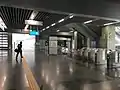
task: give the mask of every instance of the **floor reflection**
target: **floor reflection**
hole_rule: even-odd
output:
[[[92,84],[103,82],[107,80],[109,81],[110,80],[109,78],[105,76],[106,71],[104,67],[103,69],[103,66],[99,66],[90,68],[90,66],[86,66],[79,64],[81,63],[75,63],[77,62],[73,60],[69,60],[64,54],[63,56],[61,55],[54,56],[50,55],[46,55],[42,52],[39,51],[35,52],[35,63],[32,63],[36,65],[34,65],[33,72],[39,85],[43,84],[44,90],[74,90],[72,89],[79,90],[87,90],[85,86],[89,84],[91,85]],[[90,89],[91,88],[87,89],[90,90]],[[93,90],[92,87],[91,90]],[[30,58],[29,60],[31,60]]]

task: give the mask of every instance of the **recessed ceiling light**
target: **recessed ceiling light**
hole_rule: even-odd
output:
[[[75,16],[71,15],[70,14],[69,18],[73,18]]]
[[[58,21],[59,23],[64,21],[66,19],[62,19]]]
[[[42,29],[42,31],[46,30],[44,29],[46,28]]]
[[[30,25],[26,25],[24,29],[26,30],[29,26]]]
[[[33,13],[30,18],[31,19],[33,20],[35,16]]]
[[[1,17],[0,18],[0,27],[4,32],[4,29],[7,29],[7,27]]]
[[[103,24],[105,26],[115,24],[120,23],[120,21],[116,21],[118,22],[114,22]]]
[[[113,23],[112,21],[112,23],[107,23],[103,25],[105,26],[110,25],[115,23]]]
[[[86,24],[93,22],[93,20],[90,20],[85,22],[83,23]]]
[[[50,25],[53,26],[56,24],[54,23],[52,24]]]
[[[38,13],[37,11],[33,11],[29,19],[32,20],[35,18]],[[24,29],[26,30],[29,26],[30,25],[26,25]]]
[[[74,31],[69,31],[72,32]]]
[[[47,26],[46,29],[50,28],[50,26]]]
[[[33,11],[30,17],[31,20],[33,20],[36,16],[38,13],[37,11]]]
[[[58,33],[60,30],[57,30]]]

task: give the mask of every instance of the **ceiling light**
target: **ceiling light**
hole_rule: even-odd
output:
[[[38,13],[37,11],[33,11],[29,19],[33,20],[35,18]],[[26,30],[29,26],[30,25],[26,25],[24,29]]]
[[[33,13],[30,17],[31,20],[33,20],[35,16]]]
[[[73,18],[75,16],[72,15],[70,16],[69,17],[69,18]]]
[[[0,22],[2,22],[3,21],[1,17],[0,18]]]
[[[0,18],[0,27],[4,32],[4,29],[7,29],[7,27],[1,17]]]
[[[50,26],[54,26],[56,24],[54,23]]]
[[[42,31],[46,30],[44,29],[46,28],[42,29]]]
[[[31,20],[33,20],[36,16],[38,13],[37,11],[33,11],[30,17]]]
[[[30,25],[26,25],[24,29],[26,30],[29,26]]]
[[[64,21],[66,19],[62,19],[58,21],[59,23]]]
[[[74,31],[69,31],[72,32]]]
[[[31,25],[35,25],[39,26],[39,25],[43,26],[43,22],[42,21],[30,20],[25,20],[25,24]]]
[[[107,23],[103,25],[105,26],[110,25],[115,23],[113,23],[112,21],[112,23]]]
[[[120,21],[116,22],[113,22],[104,24],[104,26],[115,24],[120,23]]]
[[[50,28],[50,26],[47,26],[46,29]]]
[[[57,30],[58,33],[60,30]]]
[[[92,22],[94,20],[91,20],[84,22],[84,24],[87,24]]]

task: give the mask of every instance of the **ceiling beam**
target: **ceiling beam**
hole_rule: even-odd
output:
[[[29,19],[30,20],[32,20],[37,16],[38,12],[37,11],[33,11]],[[24,29],[27,30],[27,28],[30,26],[27,24]]]
[[[119,18],[120,12],[119,13],[120,3],[119,5],[117,1],[117,3],[112,3],[108,1],[110,0],[69,0],[69,3],[68,0],[28,0],[30,1],[26,0],[0,0],[0,4],[3,5],[9,5],[18,7],[22,7],[23,9],[23,7],[31,9],[42,10],[44,11],[55,12],[63,14],[63,13],[66,14],[73,13],[79,16],[92,17],[102,19],[112,20],[116,21],[119,20],[120,22],[120,16]]]

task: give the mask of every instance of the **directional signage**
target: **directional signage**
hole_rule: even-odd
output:
[[[39,31],[38,31],[32,30],[34,31],[30,31],[29,35],[39,35]]]
[[[25,20],[25,24],[30,25],[36,25],[39,26],[37,25],[43,26],[43,22],[41,21],[29,20]]]

